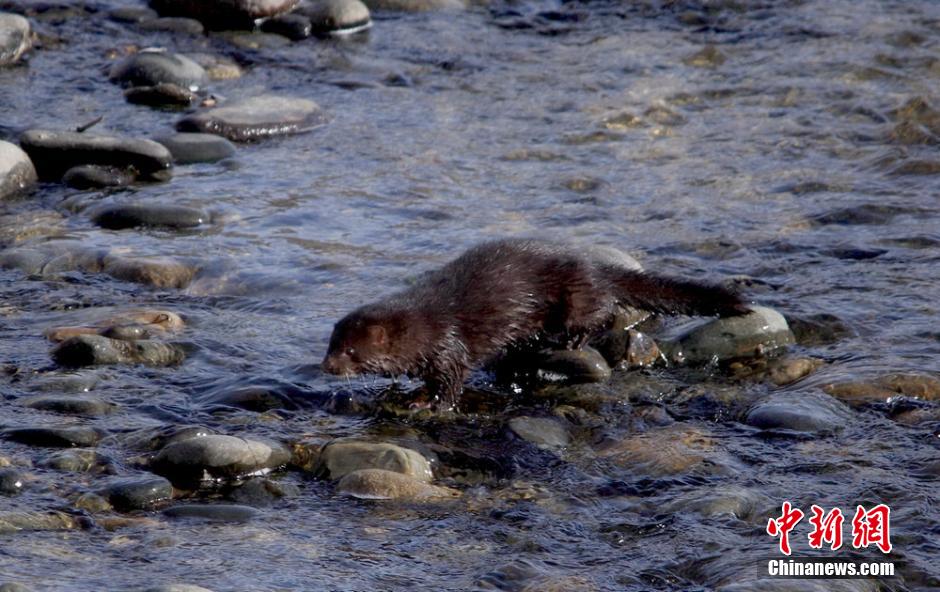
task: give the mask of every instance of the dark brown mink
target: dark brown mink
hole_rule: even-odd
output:
[[[395,377],[405,375],[423,379],[430,395],[436,397],[439,406],[449,408],[457,404],[467,373],[511,347],[517,347],[549,337],[564,340],[578,348],[588,336],[604,328],[621,305],[666,314],[734,316],[748,312],[747,306],[737,294],[724,288],[637,271],[577,252],[574,248],[548,241],[525,239],[505,239],[479,244],[439,269],[424,275],[410,288],[354,310],[335,325],[321,369],[331,374],[348,375],[368,373]]]

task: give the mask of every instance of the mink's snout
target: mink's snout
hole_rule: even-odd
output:
[[[321,363],[321,369],[328,374],[339,375],[345,375],[354,374],[354,366],[351,359],[345,354],[328,353]]]

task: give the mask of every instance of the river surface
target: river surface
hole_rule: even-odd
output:
[[[170,131],[179,114],[128,104],[104,72],[128,45],[227,55],[243,64],[241,79],[213,82],[209,90],[229,100],[269,92],[314,99],[328,112],[329,123],[309,133],[244,145],[229,162],[175,167],[173,180],[120,192],[79,192],[54,183],[1,205],[6,247],[64,239],[142,256],[169,255],[197,265],[197,277],[187,289],[159,290],[79,271],[43,278],[0,269],[0,427],[87,424],[107,432],[97,451],[111,460],[115,475],[142,474],[130,437],[174,425],[199,425],[229,434],[317,444],[343,436],[398,442],[435,458],[436,482],[462,491],[458,500],[421,503],[356,501],[301,470],[279,470],[271,478],[292,490],[245,524],[169,520],[158,509],[130,513],[148,519],[108,530],[87,515],[84,529],[0,533],[0,578],[48,591],[141,589],[160,582],[185,582],[216,590],[927,590],[940,588],[940,416],[936,402],[909,399],[851,406],[832,433],[766,434],[743,421],[748,405],[766,396],[822,397],[824,385],[901,373],[940,374],[940,151],[940,3],[929,0],[885,2],[869,0],[725,2],[512,2],[454,12],[374,13],[374,28],[350,39],[305,41],[244,50],[219,37],[143,31],[105,17],[122,2],[52,2],[58,8],[30,17],[42,40],[24,65],[0,70],[0,138],[11,140],[28,128],[71,129],[104,114],[95,131],[149,137]],[[734,278],[752,299],[816,329],[790,352],[824,362],[813,374],[787,386],[677,368],[616,372],[609,383],[542,397],[495,396],[486,411],[446,421],[398,419],[368,410],[381,381],[329,379],[318,371],[333,323],[356,305],[373,300],[484,239],[505,236],[536,236],[623,248],[651,269],[713,281]],[[764,527],[787,499],[808,513],[810,504],[841,508],[850,523],[856,505],[889,504],[894,550],[888,557],[871,548],[863,556],[897,563],[898,578],[835,581],[765,580],[766,559],[780,554]],[[168,308],[185,316],[188,358],[176,368],[113,366],[69,372],[54,367],[45,328],[81,324],[128,306]],[[42,468],[48,449],[0,440],[0,452],[30,477],[21,495],[0,498],[0,510],[60,511],[110,477]],[[212,211],[214,223],[194,231],[99,230],[81,210],[96,199],[191,205]],[[119,405],[117,413],[91,419],[29,409],[18,403],[61,375],[95,383],[90,394]],[[261,412],[206,404],[208,394],[254,384],[288,389],[297,405]],[[572,441],[562,450],[539,449],[504,428],[507,417],[562,416]],[[11,230],[28,217],[50,220],[32,239]],[[678,466],[643,461],[645,450],[666,447]],[[911,119],[928,135],[914,141],[895,130]],[[807,555],[807,520],[793,533],[797,555]],[[21,12],[33,3],[6,3],[6,9]],[[603,455],[611,441],[627,454]],[[210,502],[225,494],[209,490],[198,495]],[[920,413],[899,414],[898,403]]]

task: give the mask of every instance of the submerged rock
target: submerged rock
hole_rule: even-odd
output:
[[[197,132],[217,134],[234,141],[243,142],[273,136],[306,132],[326,122],[325,117],[319,106],[314,102],[306,99],[265,95],[252,98],[221,107],[213,108],[184,118],[177,123],[177,130],[183,132]]]
[[[199,586],[186,584],[165,584],[146,589],[141,592],[213,592],[213,591]]]
[[[245,522],[259,515],[259,511],[249,506],[230,504],[187,504],[170,507],[163,511],[164,515],[174,518],[197,519],[212,522],[221,522],[238,523]]]
[[[116,230],[146,226],[174,228],[190,228],[200,226],[208,221],[208,216],[200,210],[183,206],[151,204],[112,204],[95,209],[91,215],[92,221],[99,226],[107,229]]]
[[[351,472],[363,469],[380,469],[404,474],[422,482],[430,482],[433,478],[430,464],[426,458],[416,451],[389,443],[346,440],[336,440],[327,444],[322,450],[314,472],[324,478],[339,479]]]
[[[766,355],[794,343],[795,339],[787,324],[786,319],[778,312],[770,308],[755,306],[750,314],[713,320],[692,330],[664,348],[668,353],[668,357],[675,362],[685,362],[693,364],[704,364],[715,361],[722,361]]]
[[[639,474],[660,477],[692,472],[710,474],[726,473],[730,465],[718,449],[718,442],[705,432],[685,424],[677,423],[629,436],[623,440],[607,442],[599,447],[598,455]]]
[[[157,107],[188,107],[197,100],[198,96],[186,88],[170,83],[160,83],[153,86],[144,86],[127,89],[124,93],[125,98],[129,103]]]
[[[362,499],[403,499],[407,500],[441,498],[455,498],[460,496],[460,492],[452,489],[433,485],[398,472],[379,469],[361,469],[346,474],[338,483],[337,490],[341,493]]]
[[[9,440],[33,446],[50,447],[93,447],[101,440],[102,434],[99,430],[84,426],[70,426],[68,427],[51,427],[17,428],[7,430],[4,435]]]
[[[20,15],[0,12],[0,66],[5,66],[16,62],[31,45],[31,28],[28,20]]]
[[[33,186],[37,180],[37,174],[33,164],[28,155],[16,145],[0,140],[0,200],[10,196],[24,192]]]
[[[51,341],[58,342],[80,335],[102,335],[116,339],[145,339],[149,337],[178,332],[184,328],[185,324],[181,317],[175,313],[170,311],[153,309],[133,309],[114,314],[98,321],[88,326],[56,327],[44,331],[44,336]]]
[[[117,279],[148,285],[157,288],[185,288],[192,280],[197,270],[184,263],[173,259],[161,257],[157,258],[136,258],[107,255],[103,261],[103,272]]]
[[[0,515],[0,534],[7,534],[22,531],[49,531],[74,529],[79,527],[78,519],[63,512],[54,511],[44,512],[2,511]]]
[[[156,503],[172,498],[173,487],[167,479],[157,476],[150,475],[136,478],[121,479],[109,484],[101,493],[117,511],[129,511],[149,508]]]
[[[197,19],[212,29],[251,29],[256,19],[273,16],[287,12],[294,8],[300,0],[150,0],[150,6],[165,16],[181,16]]]
[[[236,152],[235,146],[227,139],[214,134],[192,133],[178,133],[173,135],[161,136],[153,139],[163,145],[169,150],[177,164],[185,164],[214,162],[234,156]]]
[[[158,143],[148,140],[63,131],[30,130],[20,135],[20,144],[36,166],[39,177],[45,180],[58,181],[68,169],[80,165],[91,164],[116,167],[122,169],[134,169],[142,179],[160,181],[169,180],[172,158],[168,150]]]
[[[42,461],[41,466],[54,470],[81,473],[113,473],[114,469],[111,460],[93,450],[81,449],[63,450],[55,452],[49,455]]]
[[[80,165],[67,170],[62,178],[62,182],[69,187],[81,190],[128,187],[135,182],[135,175],[132,170],[106,166],[92,165]]]
[[[19,470],[10,468],[4,468],[0,470],[0,495],[10,496],[19,494],[22,490],[24,482],[24,476]]]
[[[317,33],[342,34],[350,34],[368,29],[372,23],[368,7],[361,0],[313,0],[300,6],[298,11],[309,19],[313,31]]]
[[[162,83],[168,83],[195,92],[205,87],[208,83],[208,76],[203,67],[186,56],[170,53],[163,50],[147,49],[127,57],[112,67],[109,74],[109,80],[131,87],[152,87]]]
[[[61,395],[40,395],[25,399],[23,404],[29,408],[65,414],[95,416],[103,415],[113,412],[117,406],[113,404],[91,396]]]
[[[287,463],[291,454],[281,445],[225,435],[208,435],[190,438],[170,444],[155,455],[151,465],[153,471],[166,477],[175,483],[197,483],[204,480],[215,479],[230,479],[248,475],[264,473]]]
[[[810,393],[774,393],[760,400],[747,412],[745,419],[746,424],[765,430],[801,432],[819,434],[833,433],[839,431],[854,419],[850,410],[834,398],[820,393],[808,392]]]
[[[210,80],[233,80],[241,77],[242,73],[241,69],[237,63],[229,58],[217,55],[204,53],[189,53],[185,55],[204,68]]]
[[[508,428],[519,437],[541,448],[548,449],[562,449],[567,447],[570,441],[570,437],[566,428],[559,420],[553,418],[521,416],[513,418],[508,422]]]
[[[835,383],[824,385],[823,390],[830,395],[844,402],[851,404],[860,404],[886,401],[892,397],[903,396],[930,401],[940,400],[940,378],[923,374],[894,373],[871,379]]]
[[[205,28],[201,22],[195,19],[180,17],[161,17],[163,18],[146,19],[137,24],[141,29],[151,31],[164,31],[182,34],[195,35],[200,35],[204,33]]]
[[[185,351],[180,345],[147,340],[135,341],[128,341],[113,339],[98,335],[78,335],[62,342],[52,352],[52,356],[57,364],[70,367],[117,364],[142,364],[152,366],[169,366],[181,363],[185,358]]]

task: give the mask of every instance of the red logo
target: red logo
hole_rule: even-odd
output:
[[[852,520],[852,546],[857,549],[866,548],[875,544],[883,553],[889,553],[893,547],[890,541],[890,508],[884,504],[880,504],[867,511],[863,506],[859,505]],[[811,508],[812,515],[809,520],[813,530],[808,534],[809,546],[814,549],[822,549],[825,543],[834,551],[843,546],[843,527],[845,518],[840,508],[834,508],[827,513],[823,508],[814,504]],[[789,534],[806,515],[787,501],[782,503],[781,514],[778,518],[772,518],[768,520],[766,531],[770,536],[779,537],[779,549],[782,554],[789,556],[791,552]]]

